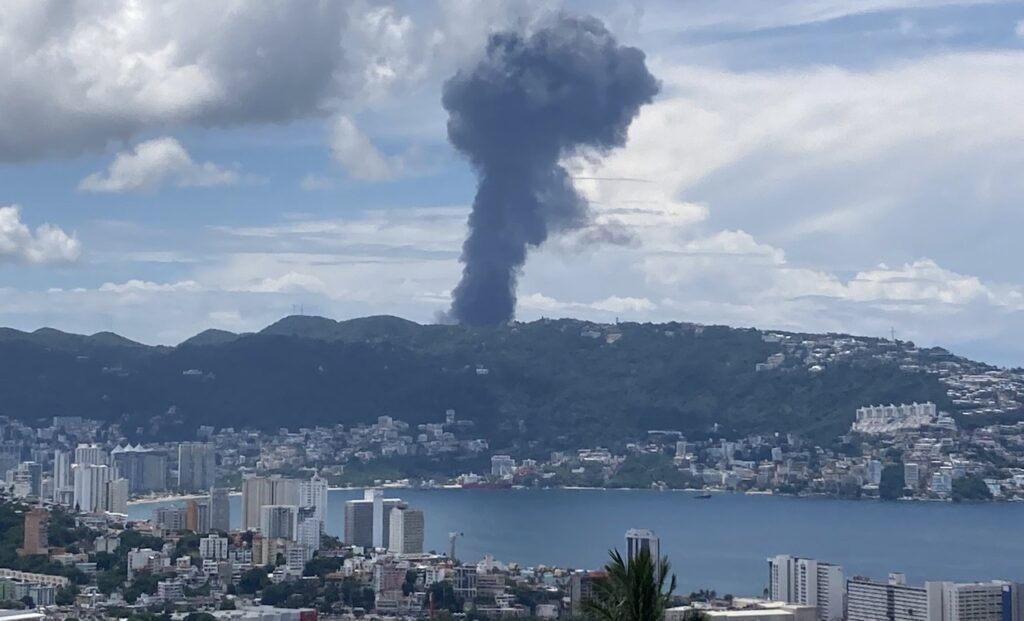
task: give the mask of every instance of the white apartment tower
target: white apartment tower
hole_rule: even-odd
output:
[[[817,607],[820,621],[831,621],[843,619],[845,608],[846,586],[842,568],[838,565],[784,555],[769,558],[769,593],[772,600]]]
[[[79,444],[75,450],[75,454],[74,463],[81,465],[107,465],[107,455],[101,446],[94,444]]]
[[[73,503],[73,493],[72,472],[71,468],[72,462],[72,455],[70,451],[60,450],[56,450],[54,456],[53,493],[53,499],[55,503],[68,505]]]
[[[106,494],[108,481],[112,479],[109,467],[105,465],[83,464],[76,464],[72,466],[74,483],[73,490],[74,505],[78,507],[80,511],[87,513],[95,513],[104,511],[107,506]]]
[[[399,506],[391,509],[390,514],[389,551],[395,554],[423,554],[424,542],[424,513],[420,510]]]
[[[888,582],[873,581],[866,578],[853,578],[848,583],[848,621],[1020,621],[1022,617],[1021,585],[998,581],[979,583],[926,582],[923,587],[907,585],[903,574],[891,574]]]
[[[298,506],[299,494],[299,481],[294,479],[287,479],[276,476],[270,477],[247,477],[242,479],[242,518],[241,525],[242,529],[254,530],[260,528],[261,508],[268,505],[291,505]]]
[[[315,518],[319,520],[321,525],[321,531],[326,521],[327,517],[328,499],[328,490],[327,481],[315,474],[310,480],[299,482],[298,501],[298,506],[303,507],[313,507]]]

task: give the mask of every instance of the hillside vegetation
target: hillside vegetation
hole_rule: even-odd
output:
[[[384,414],[415,424],[442,420],[446,409],[456,409],[459,418],[474,420],[480,434],[498,445],[515,444],[544,449],[621,443],[652,429],[674,429],[690,435],[795,432],[826,442],[847,430],[857,407],[870,403],[932,400],[949,408],[944,388],[931,374],[904,370],[867,352],[814,370],[798,363],[758,372],[754,366],[781,350],[758,330],[673,323],[599,325],[573,320],[546,320],[488,328],[418,324],[394,317],[371,317],[340,322],[316,317],[288,317],[253,335],[208,330],[176,347],[148,347],[106,332],[91,336],[71,335],[48,329],[30,333],[0,330],[0,414],[30,421],[61,415],[79,415],[122,424],[124,431],[164,438],[191,437],[198,425],[275,428],[369,422]]]

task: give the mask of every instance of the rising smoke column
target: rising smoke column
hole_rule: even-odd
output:
[[[529,36],[511,31],[491,35],[484,58],[469,71],[461,71],[444,84],[443,105],[449,114],[448,131],[449,141],[471,161],[480,180],[468,224],[469,232],[462,249],[463,275],[453,294],[451,318],[464,324],[485,325],[511,320],[514,312],[517,279],[529,246],[540,246],[551,231],[568,230],[585,225],[589,219],[587,201],[576,192],[567,171],[558,163],[562,157],[581,149],[602,153],[625,144],[628,126],[643,104],[650,102],[659,90],[659,83],[646,69],[644,53],[636,48],[620,46],[598,19],[561,16]]]

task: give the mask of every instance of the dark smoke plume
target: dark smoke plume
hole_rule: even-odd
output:
[[[540,246],[551,231],[568,230],[586,225],[589,219],[588,204],[575,190],[567,171],[558,163],[562,157],[581,149],[602,153],[625,143],[628,127],[642,105],[651,101],[660,88],[657,80],[648,72],[642,50],[621,46],[598,19],[561,16],[528,37],[512,31],[491,35],[482,61],[469,71],[461,71],[444,84],[443,105],[449,114],[448,135],[453,145],[470,159],[480,180],[468,224],[469,232],[462,251],[463,275],[453,294],[451,318],[464,324],[485,325],[511,320],[514,312],[517,279],[529,246]]]

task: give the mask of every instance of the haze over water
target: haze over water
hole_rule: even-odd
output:
[[[427,490],[387,489],[386,497],[400,497],[426,513],[426,549],[447,551],[449,531],[464,532],[457,544],[458,558],[473,563],[488,553],[503,562],[594,568],[604,564],[608,547],[623,547],[623,535],[629,527],[653,528],[660,536],[662,553],[669,556],[683,593],[703,588],[741,595],[760,595],[767,582],[767,557],[780,553],[802,556],[843,564],[847,576],[862,575],[884,579],[890,571],[904,571],[910,580],[1024,580],[1024,504],[893,503],[718,494],[707,500],[694,499],[690,493],[616,490]],[[339,536],[343,534],[344,501],[363,495],[358,489],[330,491],[327,532]],[[134,519],[148,519],[157,503],[132,505],[128,515]],[[240,522],[240,497],[231,497],[233,528]]]

